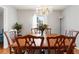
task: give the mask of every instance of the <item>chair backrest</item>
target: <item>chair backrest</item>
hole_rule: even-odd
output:
[[[73,36],[77,37],[77,36],[79,33],[79,31],[71,30],[67,31],[66,29],[65,35],[68,36]]]
[[[40,34],[41,33],[39,29],[37,28],[31,28],[31,33],[36,34]]]
[[[16,35],[17,37],[16,31],[8,31],[4,32],[4,34],[7,40],[8,44],[9,45],[10,45],[15,42]]]
[[[44,37],[37,36],[27,35],[26,38],[25,46],[30,48],[34,47],[36,48],[37,45],[40,49],[42,49],[42,45],[44,40]],[[30,50],[31,50],[32,49],[30,49]]]
[[[4,34],[7,40],[9,47],[11,45],[10,38],[9,40],[8,33],[6,32],[4,32]]]
[[[37,28],[32,28],[31,31],[31,33],[36,34],[41,34],[41,31]],[[51,34],[51,28],[47,28],[46,30],[45,28],[45,34]]]
[[[16,38],[16,42],[17,42],[19,49],[21,46],[25,46],[25,43],[27,36],[17,36]]]
[[[54,37],[47,37],[48,45],[48,51],[50,54],[50,50],[52,46],[55,50],[55,54],[56,53],[56,49],[58,49],[59,52],[61,49],[65,49],[67,46],[72,47],[75,42],[76,37],[72,37],[61,35]]]
[[[51,34],[51,28],[47,28],[46,30],[45,28],[45,33],[47,34]]]
[[[9,33],[11,35],[10,38],[14,38],[17,37],[17,30],[10,30]]]

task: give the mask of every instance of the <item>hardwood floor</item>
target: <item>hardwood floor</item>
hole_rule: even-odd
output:
[[[9,54],[9,49],[8,48],[6,49],[0,48],[0,54]]]
[[[74,54],[79,54],[79,49],[75,48],[74,50]]]
[[[6,49],[0,48],[0,54],[9,54],[9,49],[8,48]],[[74,48],[76,49],[74,49],[74,54],[79,54],[79,49]]]

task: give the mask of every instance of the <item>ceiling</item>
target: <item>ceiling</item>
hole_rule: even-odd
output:
[[[19,10],[37,10],[35,9],[41,7],[39,6],[44,6],[42,5],[13,5],[13,7]],[[43,5],[45,6],[46,6],[50,9],[57,10],[62,10],[67,7],[67,5]]]

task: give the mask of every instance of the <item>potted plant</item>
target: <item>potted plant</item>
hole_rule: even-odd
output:
[[[22,27],[22,25],[16,22],[17,23],[13,26],[14,27],[12,28],[17,30],[17,35],[21,35],[20,34]]]
[[[45,24],[40,24],[39,27],[38,27],[41,32],[41,35],[43,35],[44,30],[47,29],[48,26]]]

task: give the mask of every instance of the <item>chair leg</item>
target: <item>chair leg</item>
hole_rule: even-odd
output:
[[[9,48],[10,54],[12,53],[11,50],[11,48]]]

